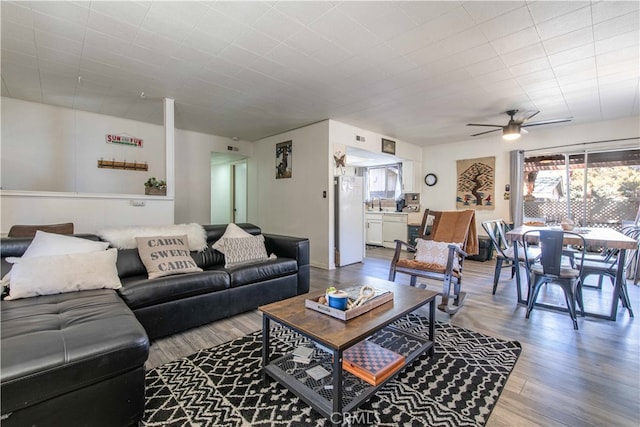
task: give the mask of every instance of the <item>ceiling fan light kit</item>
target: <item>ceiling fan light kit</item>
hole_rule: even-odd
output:
[[[473,136],[478,136],[497,131],[502,129],[503,133],[503,139],[508,140],[515,140],[520,138],[521,133],[527,133],[524,127],[566,122],[571,121],[571,118],[554,119],[527,123],[527,121],[539,113],[541,111],[535,111],[526,118],[516,119],[514,117],[519,110],[515,109],[506,111],[505,114],[509,115],[510,119],[507,125],[481,124],[470,123],[466,126],[472,126],[495,127],[495,129],[470,135]]]
[[[503,127],[503,139],[508,140],[510,141],[515,140],[520,138],[520,126],[517,124],[508,124],[507,126]]]

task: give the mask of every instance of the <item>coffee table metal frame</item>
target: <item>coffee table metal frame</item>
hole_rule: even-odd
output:
[[[367,400],[378,390],[421,355],[427,351],[431,358],[434,352],[435,334],[435,299],[437,292],[409,288],[410,292],[421,291],[425,293],[400,307],[394,307],[393,316],[381,316],[385,319],[361,331],[361,337],[354,342],[332,343],[324,339],[322,334],[312,334],[305,331],[295,323],[269,312],[269,306],[259,307],[263,313],[262,357],[263,373],[263,381],[267,382],[267,375],[277,381],[329,420],[335,425],[339,425],[345,413],[351,412]],[[414,342],[419,341],[419,346],[411,350],[409,354],[405,354],[405,361],[402,367],[380,384],[372,386],[358,379],[362,384],[360,392],[347,401],[343,401],[344,397],[343,389],[345,378],[342,367],[343,352],[350,347],[384,329],[398,335],[403,335]],[[289,353],[270,361],[270,339],[271,321],[277,322],[314,342],[318,343],[331,352],[324,361],[331,364],[331,383],[324,386],[330,390],[330,400],[298,379],[299,375],[314,365],[306,365],[294,372],[283,367],[293,356]],[[427,303],[429,304],[429,330],[428,339],[388,325]],[[389,310],[388,304],[395,304],[391,301],[371,311],[370,316],[376,317],[376,311],[383,313]],[[304,298],[296,297],[290,299],[292,304],[304,304]],[[327,322],[337,322],[343,325],[351,321],[345,322],[325,315]],[[394,285],[394,292],[403,291],[400,285]],[[306,309],[315,317],[319,313]],[[317,359],[315,364],[323,364]]]

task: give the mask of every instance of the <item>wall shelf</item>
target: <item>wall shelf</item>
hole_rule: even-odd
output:
[[[148,164],[146,163],[131,162],[111,160],[106,160],[100,159],[97,164],[98,168],[120,169],[125,170],[148,171]]]

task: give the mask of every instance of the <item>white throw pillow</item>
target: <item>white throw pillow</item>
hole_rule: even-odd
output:
[[[197,265],[190,255],[188,239],[186,235],[180,236],[166,236],[136,237],[136,241],[139,255],[147,271],[149,279],[172,275],[203,271]]]
[[[12,264],[20,262],[25,259],[36,257],[93,252],[103,251],[109,247],[109,242],[104,242],[94,241],[87,239],[65,235],[45,232],[38,230],[31,242],[21,257],[7,257],[5,261]],[[7,286],[10,280],[11,275],[11,271],[2,278],[1,286]]]
[[[224,254],[225,253],[224,240],[226,238],[233,238],[252,237],[253,235],[247,232],[238,226],[234,223],[229,223],[226,228],[225,232],[221,238],[212,245],[212,248]]]
[[[35,296],[55,294],[75,291],[106,288],[113,289],[119,289],[121,285],[116,266],[117,254],[117,248],[97,252],[44,256],[23,259],[12,267],[9,285],[9,295],[4,299],[11,300]]]
[[[263,235],[259,235],[255,236],[234,238],[224,237],[220,239],[223,243],[225,251],[225,268],[231,267],[243,264],[259,262],[269,259],[265,247]]]
[[[432,241],[432,240],[417,239],[415,260],[417,261],[439,265],[446,268],[449,251],[448,245],[453,244],[459,248],[462,246],[458,243],[453,243]],[[459,270],[460,268],[458,255],[453,257],[453,270]]]
[[[18,261],[16,260],[45,256],[84,253],[102,251],[108,248],[109,242],[102,242],[71,236],[45,232],[38,230],[28,247],[20,258],[14,257],[10,257],[5,260],[10,263]]]

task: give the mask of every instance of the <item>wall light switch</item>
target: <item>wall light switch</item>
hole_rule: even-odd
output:
[[[133,206],[145,206],[146,204],[147,203],[143,200],[131,200],[130,203]]]

